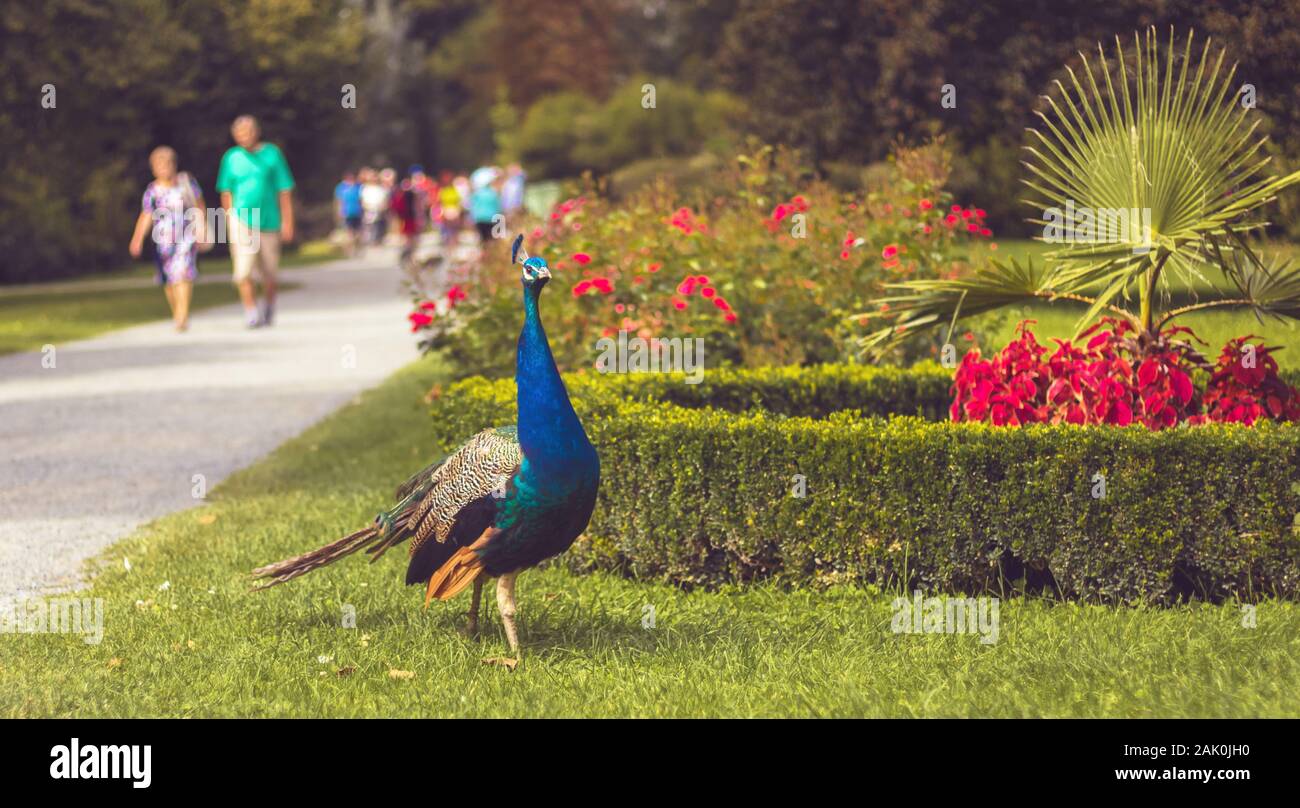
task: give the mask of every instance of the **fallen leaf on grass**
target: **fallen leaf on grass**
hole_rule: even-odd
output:
[[[336,671],[336,675],[341,678],[352,675],[356,670],[355,666],[348,665],[341,668]]]
[[[482,664],[503,666],[509,671],[513,672],[518,665],[518,659],[499,657],[487,658],[482,660]]]
[[[107,662],[107,666],[110,670],[119,667],[123,661],[117,657],[113,657]]]
[[[217,515],[212,513],[208,513],[199,516],[197,521],[203,525],[212,525],[217,519]]]
[[[388,674],[391,679],[400,680],[407,680],[412,679],[415,675],[414,671],[409,671],[393,669],[390,669]]]

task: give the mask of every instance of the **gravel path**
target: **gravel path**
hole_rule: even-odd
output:
[[[403,316],[410,310],[393,251],[385,250],[360,258],[282,272],[299,287],[282,295],[274,328],[245,330],[238,305],[201,310],[193,315],[189,333],[176,335],[168,322],[152,323],[57,347],[54,368],[44,368],[40,352],[0,356],[0,601],[77,587],[84,561],[149,520],[199,504],[192,492],[195,475],[202,475],[208,491],[232,472],[248,465],[418,356]]]

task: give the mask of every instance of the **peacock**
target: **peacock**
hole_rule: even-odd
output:
[[[424,468],[396,490],[394,507],[380,513],[372,524],[312,552],[253,570],[255,578],[269,579],[259,590],[293,579],[365,548],[374,561],[390,548],[410,538],[406,584],[427,583],[425,607],[434,599],[448,600],[472,584],[473,590],[467,631],[476,633],[483,580],[496,577],[498,609],[512,654],[520,655],[516,622],[515,581],[519,572],[565,551],[586,528],[594,508],[599,482],[599,458],[573,407],[553,357],[539,314],[539,296],[551,275],[545,259],[522,253],[523,320],[516,356],[517,424],[484,429],[455,451]],[[512,266],[521,258],[522,235],[515,239],[511,252]],[[513,669],[516,659],[495,660]]]

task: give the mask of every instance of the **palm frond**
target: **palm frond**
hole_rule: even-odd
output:
[[[1213,245],[1229,282],[1235,287],[1238,297],[1235,301],[1252,309],[1262,323],[1264,316],[1300,318],[1300,265],[1293,265],[1290,260],[1275,256],[1270,260],[1266,260],[1252,249],[1245,239],[1234,231],[1229,231],[1235,242],[1232,248],[1225,251],[1223,244],[1217,239]]]
[[[1036,268],[1032,259],[1023,265],[1014,259],[1008,264],[993,262],[969,276],[957,279],[917,280],[887,285],[895,293],[876,300],[877,310],[853,315],[849,320],[869,325],[874,321],[884,324],[859,338],[859,346],[866,355],[878,355],[912,335],[955,323],[958,318],[980,314],[1007,306],[1037,300],[1070,299],[1091,304],[1091,298],[1053,287],[1054,274]]]
[[[1029,129],[1027,201],[1042,213],[1031,221],[1044,227],[1044,237],[1060,245],[1048,258],[1061,265],[1060,282],[1070,288],[1103,288],[1100,298],[1108,299],[1162,265],[1190,268],[1209,254],[1207,240],[1231,227],[1251,226],[1243,219],[1300,179],[1300,171],[1284,176],[1267,176],[1262,137],[1255,135],[1259,120],[1238,104],[1234,84],[1235,66],[1226,66],[1223,48],[1214,52],[1208,39],[1195,48],[1193,33],[1178,47],[1172,31],[1164,48],[1154,28],[1149,28],[1126,48],[1117,36],[1110,57],[1099,43],[1095,59],[1081,53],[1082,69],[1072,70],[1037,114],[1041,126]]]

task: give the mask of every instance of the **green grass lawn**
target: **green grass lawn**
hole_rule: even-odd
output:
[[[108,553],[88,596],[105,600],[104,637],[97,646],[67,634],[0,634],[0,716],[1225,716],[1300,715],[1300,607],[1271,601],[1259,605],[1257,628],[1244,628],[1239,605],[1135,609],[1011,600],[1001,604],[999,642],[983,646],[975,636],[892,634],[891,596],[855,588],[786,592],[764,586],[695,593],[603,575],[579,576],[557,567],[523,573],[518,588],[524,664],[512,673],[480,661],[508,652],[491,597],[485,598],[484,631],[474,639],[459,634],[469,595],[423,610],[421,588],[402,586],[404,552],[392,552],[373,565],[355,557],[268,592],[250,594],[248,569],[308,549],[370,520],[396,484],[427,460],[429,415],[420,395],[446,374],[428,359],[407,369],[218,488],[200,508],[161,519]],[[647,604],[655,608],[655,628],[641,627]]]
[[[0,355],[38,349],[47,344],[58,344],[94,336],[107,331],[171,317],[162,289],[157,286],[87,290],[71,286],[42,291],[24,289],[21,294],[6,294],[0,288]],[[239,296],[229,280],[231,269],[229,258],[213,258],[200,261],[201,278],[225,278],[227,282],[196,284],[193,295],[192,311],[235,302]],[[299,253],[285,256],[284,267],[300,266],[330,260],[336,256],[313,242],[303,246]],[[143,279],[152,278],[152,266],[139,265],[128,270],[76,279],[87,281]],[[292,281],[281,285],[286,290],[293,288]]]
[[[0,354],[37,350],[46,344],[58,344],[94,336],[107,331],[171,317],[162,289],[155,287],[83,292],[63,292],[25,295],[18,297],[0,297]],[[200,284],[194,288],[192,311],[235,302],[238,296],[232,284]]]

